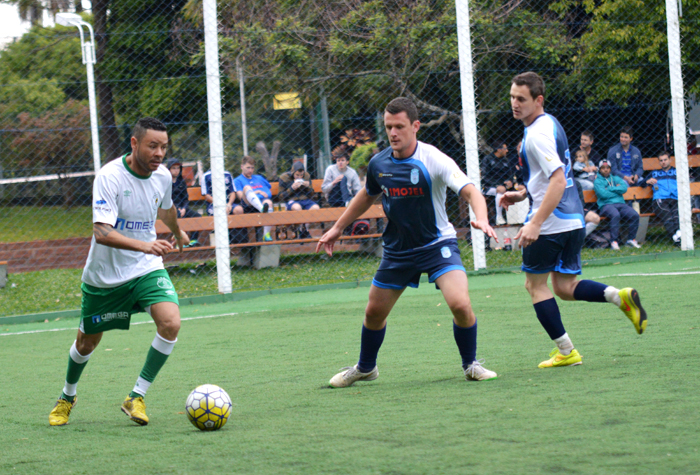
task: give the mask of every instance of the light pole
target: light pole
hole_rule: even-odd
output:
[[[95,173],[97,173],[101,167],[97,116],[93,65],[96,63],[94,33],[92,26],[88,23],[82,20],[80,15],[73,13],[57,13],[55,17],[56,23],[63,26],[74,26],[78,28],[80,33],[82,56],[82,62],[86,65],[87,73],[89,103],[93,156]],[[90,34],[90,41],[85,41],[82,26],[86,26]]]

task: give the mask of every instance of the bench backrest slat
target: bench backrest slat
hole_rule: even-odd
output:
[[[201,192],[201,187],[197,186],[193,187],[188,187],[188,196],[190,201],[204,201],[205,199]],[[312,181],[312,185],[315,193],[320,193],[322,190],[321,185],[322,187],[323,179],[316,179]],[[271,182],[271,189],[273,198],[279,194],[279,182]]]

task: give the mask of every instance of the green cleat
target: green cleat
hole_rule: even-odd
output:
[[[582,363],[582,357],[576,349],[573,349],[569,355],[562,355],[557,347],[550,354],[550,359],[542,362],[537,366],[540,368],[544,368],[557,367],[581,365]]]
[[[632,322],[638,334],[642,334],[645,330],[647,325],[647,315],[641,304],[638,292],[632,288],[622,288],[619,292],[621,303],[619,307]]]

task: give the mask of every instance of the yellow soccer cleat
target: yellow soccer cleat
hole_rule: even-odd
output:
[[[72,402],[70,402],[62,398],[59,398],[56,403],[49,416],[49,424],[52,426],[59,426],[66,425],[69,421],[69,416],[73,407],[76,404],[77,398]]]
[[[143,426],[147,425],[149,421],[148,417],[145,413],[145,403],[143,397],[132,398],[127,396],[120,409],[131,418],[130,419],[138,424]]]
[[[582,363],[582,357],[576,349],[573,349],[569,355],[562,355],[557,347],[549,353],[550,359],[542,362],[537,366],[540,368],[544,368],[557,367],[581,365]]]
[[[619,307],[632,322],[638,334],[642,334],[645,330],[647,325],[647,315],[641,304],[638,292],[632,288],[622,288],[619,292],[621,303]]]

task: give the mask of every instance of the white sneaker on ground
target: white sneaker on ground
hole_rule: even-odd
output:
[[[350,386],[357,381],[370,381],[378,379],[378,368],[376,365],[373,370],[367,373],[359,372],[357,365],[354,366],[342,368],[342,371],[334,376],[329,382],[329,386],[336,388],[341,388]]]
[[[619,243],[618,245],[617,241],[612,241],[611,244],[611,248],[614,250],[620,250]]]
[[[626,245],[637,248],[641,248],[641,245],[635,240],[637,239],[631,239],[633,240],[628,240],[626,243]]]
[[[497,373],[494,372],[487,369],[482,366],[485,360],[481,359],[482,360],[476,360],[464,370],[464,373],[467,381],[481,381],[492,380],[497,378]]]

